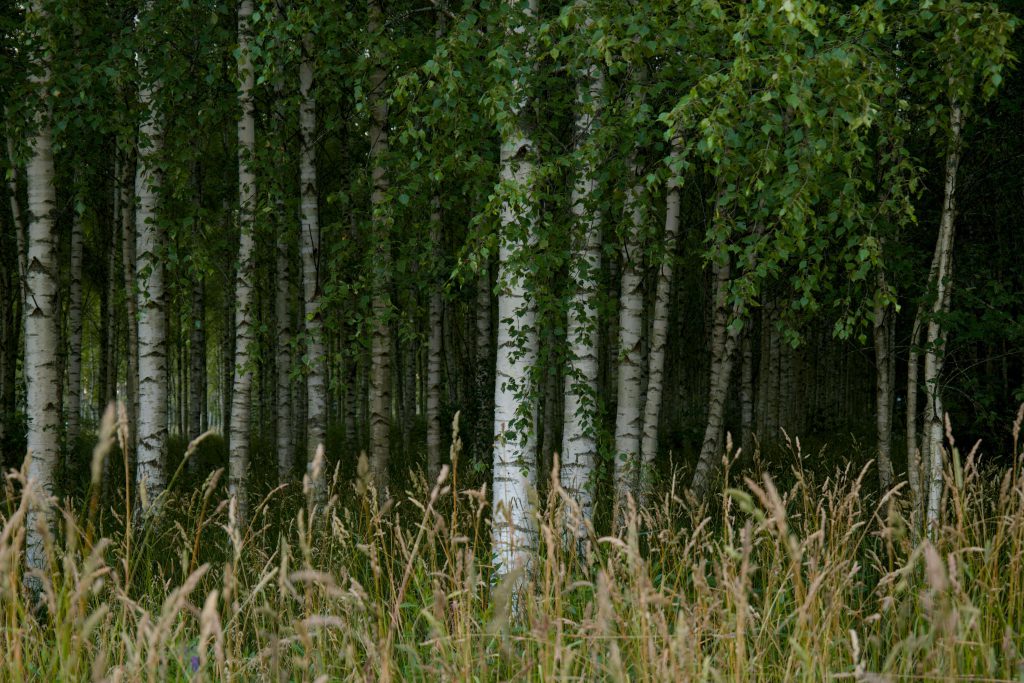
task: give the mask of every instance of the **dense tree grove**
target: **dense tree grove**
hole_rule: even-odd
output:
[[[1024,81],[1016,70],[1021,4],[946,0],[791,0],[507,1],[1,0],[0,33],[4,200],[0,206],[0,440],[5,468],[19,466],[28,452],[30,484],[49,495],[75,495],[90,478],[87,451],[109,402],[121,404],[131,434],[102,477],[111,490],[129,489],[137,522],[159,515],[169,487],[187,485],[221,466],[236,518],[245,520],[274,485],[304,485],[321,504],[359,471],[372,478],[381,504],[403,491],[416,468],[433,480],[446,465],[489,486],[492,556],[502,570],[529,563],[538,545],[537,494],[558,481],[572,500],[565,531],[583,542],[589,522],[611,531],[673,477],[699,501],[718,490],[724,456],[788,467],[790,438],[829,446],[819,458],[873,460],[880,490],[908,481],[913,519],[923,531],[939,517],[949,421],[988,458],[1004,453],[1024,388]],[[28,523],[27,564],[40,568],[46,552],[35,521]],[[184,444],[209,431],[207,457],[180,463]],[[448,442],[457,413],[466,461],[449,463]],[[31,519],[57,521],[44,495]]]

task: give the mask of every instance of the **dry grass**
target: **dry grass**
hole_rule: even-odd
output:
[[[1023,680],[1024,660],[1024,480],[1016,470],[982,473],[973,457],[952,456],[941,528],[920,536],[905,515],[905,490],[898,487],[880,500],[865,491],[866,472],[845,470],[821,480],[796,469],[793,485],[781,492],[767,475],[755,481],[731,475],[714,509],[695,507],[670,484],[653,509],[630,515],[627,528],[616,537],[590,538],[581,551],[563,541],[562,524],[572,512],[555,484],[538,521],[538,554],[528,577],[512,576],[494,584],[488,561],[488,496],[485,490],[460,490],[457,469],[429,488],[424,480],[396,502],[379,508],[364,465],[355,484],[337,485],[325,506],[278,489],[259,504],[249,525],[239,526],[232,506],[221,499],[217,473],[191,495],[164,501],[164,516],[143,526],[133,525],[122,501],[118,518],[106,512],[99,485],[102,459],[114,452],[115,426],[109,418],[97,447],[93,491],[84,504],[62,506],[58,533],[50,535],[50,568],[35,576],[41,604],[37,606],[22,570],[26,505],[21,472],[7,476],[7,508],[0,516],[0,680],[81,680],[235,679],[240,680],[817,680]]]

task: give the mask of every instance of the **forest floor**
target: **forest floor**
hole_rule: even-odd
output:
[[[991,468],[953,450],[940,526],[923,535],[910,514],[905,484],[880,497],[873,489],[873,469],[840,468],[826,476],[801,469],[799,452],[783,488],[755,469],[728,472],[711,505],[697,506],[669,480],[649,509],[631,512],[622,533],[566,543],[561,529],[572,510],[554,482],[537,518],[538,546],[532,567],[497,578],[489,563],[489,490],[464,486],[457,467],[436,485],[414,475],[408,489],[381,507],[363,465],[352,480],[338,479],[325,506],[310,505],[299,484],[276,489],[253,505],[249,523],[240,524],[216,470],[194,487],[173,486],[157,517],[145,522],[124,506],[124,493],[103,491],[98,476],[87,492],[64,502],[57,533],[50,536],[49,570],[26,579],[21,568],[27,498],[19,495],[23,477],[10,474],[0,510],[0,680],[532,680],[769,681],[1024,680],[1024,479],[1019,468]],[[118,455],[109,437],[96,447],[94,465]]]

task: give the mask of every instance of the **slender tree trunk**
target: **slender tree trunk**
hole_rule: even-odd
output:
[[[386,74],[382,64],[377,63],[373,68],[370,75],[368,102],[370,113],[369,136],[373,186],[371,200],[373,215],[373,232],[376,242],[375,263],[376,275],[371,304],[372,318],[370,385],[370,416],[371,466],[378,493],[383,497],[388,491],[388,466],[390,451],[392,341],[390,319],[391,256],[389,211],[386,200],[389,184],[384,162],[389,146],[387,122],[388,110],[383,91]],[[382,30],[383,12],[379,0],[368,0],[368,32],[375,37]]]
[[[614,480],[615,495],[613,520],[617,527],[622,520],[628,496],[635,493],[639,464],[641,435],[642,367],[641,339],[643,331],[643,300],[642,289],[640,235],[643,213],[641,205],[642,187],[637,183],[630,190],[627,205],[630,216],[623,241],[623,260],[619,306],[617,395]]]
[[[17,395],[17,360],[21,353],[22,334],[24,327],[24,306],[26,299],[27,268],[25,243],[26,235],[26,218],[22,212],[18,192],[19,169],[15,161],[13,139],[9,134],[5,139],[7,156],[10,166],[6,174],[10,208],[15,236],[15,253],[13,258],[17,275],[18,288],[11,298],[16,302],[12,305],[10,321],[10,343],[1,351],[6,355],[4,389],[0,401],[0,410],[9,415],[13,415],[16,409]],[[0,437],[4,436],[7,420],[0,420]],[[9,120],[9,112],[5,106],[4,112],[5,118]]]
[[[108,254],[105,286],[101,298],[101,353],[99,373],[99,387],[95,394],[95,407],[97,415],[101,415],[107,405],[118,400],[118,357],[117,353],[120,330],[119,320],[124,320],[128,325],[127,314],[123,318],[116,313],[119,309],[118,304],[118,293],[124,289],[124,281],[121,261],[122,215],[129,209],[124,204],[124,193],[121,187],[123,161],[118,154],[115,159],[115,167],[112,220],[107,244],[100,243],[101,251],[104,247]],[[108,460],[108,471],[112,466],[112,461]]]
[[[740,395],[741,411],[741,446],[743,453],[750,457],[753,453],[754,447],[753,434],[754,404],[753,362],[752,339],[753,331],[752,326],[744,331],[741,343],[741,352],[742,358]]]
[[[252,380],[251,353],[255,337],[252,322],[252,279],[254,267],[255,176],[253,168],[255,149],[255,129],[253,91],[255,83],[249,46],[253,0],[241,0],[238,12],[238,74],[240,82],[238,97],[242,113],[237,125],[238,149],[238,174],[240,237],[235,293],[235,344],[229,451],[229,495],[236,499],[238,518],[243,525],[248,517],[247,485],[249,464],[249,442]]]
[[[876,429],[878,466],[880,490],[886,493],[893,485],[893,472],[891,446],[894,383],[892,358],[893,309],[876,302],[874,310],[873,336],[875,349],[876,371]],[[887,290],[884,274],[880,271],[877,277],[880,293]]]
[[[23,299],[27,290],[27,254],[26,249],[27,217],[23,214],[19,199],[18,188],[19,168],[15,162],[13,138],[9,135],[5,138],[7,155],[10,165],[7,175],[7,182],[10,208],[15,229],[15,242],[17,251],[16,260],[19,278],[21,298]],[[6,119],[10,120],[9,109],[5,106],[4,111]]]
[[[525,262],[535,245],[535,211],[531,194],[533,169],[534,144],[520,119],[526,105],[526,85],[520,76],[512,80],[510,105],[513,123],[503,130],[500,157],[500,181],[505,195],[501,211],[499,240],[497,353],[494,383],[494,432],[492,522],[492,554],[500,575],[518,568],[528,569],[538,543],[530,491],[535,490],[537,473],[536,412],[536,395],[532,380],[537,360],[536,301],[526,293],[530,283]],[[524,32],[527,21],[536,13],[532,5],[523,15],[515,33]]]
[[[205,392],[206,378],[206,333],[205,310],[205,279],[197,273],[192,284],[192,314],[190,334],[190,397],[189,438],[194,439],[204,431],[204,421],[206,410]]]
[[[659,428],[662,404],[664,367],[673,279],[673,265],[680,218],[680,193],[677,180],[674,175],[669,181],[666,203],[665,232],[662,241],[665,252],[658,271],[648,359],[648,372],[647,393],[643,417],[642,466],[640,481],[641,503],[649,499],[648,493],[654,478],[654,462],[657,455]]]
[[[951,298],[953,245],[955,229],[957,172],[960,158],[962,114],[959,104],[954,101],[950,108],[950,136],[945,167],[944,198],[939,232],[933,257],[934,280],[930,284],[935,296],[927,326],[927,342],[924,359],[924,383],[928,401],[926,409],[925,438],[928,444],[929,470],[927,520],[929,528],[938,524],[943,483],[943,458],[944,412],[940,382],[944,361],[946,334],[941,317],[949,310]]]
[[[319,220],[318,185],[316,162],[316,108],[312,46],[312,37],[307,35],[303,40],[303,60],[300,66],[300,128],[302,143],[300,160],[301,216],[305,338],[305,345],[308,362],[306,369],[306,465],[316,501],[322,504],[326,499],[326,472],[313,472],[316,450],[326,442],[327,420],[327,398],[326,362],[323,334],[323,314],[320,303],[322,279],[321,236]]]
[[[278,473],[279,482],[284,483],[291,480],[294,470],[295,453],[293,447],[293,429],[292,425],[293,409],[291,391],[292,350],[291,345],[291,332],[289,262],[289,234],[294,231],[282,226],[276,246],[276,279],[275,302],[276,344],[276,391],[275,426]],[[282,208],[278,213],[288,222],[287,213]]]
[[[125,401],[128,424],[128,453],[124,455],[130,463],[134,463],[136,455],[136,437],[138,432],[139,362],[138,311],[136,296],[137,287],[136,278],[136,238],[134,213],[128,208],[134,206],[134,187],[135,167],[138,163],[134,154],[129,154],[122,165],[121,189],[122,195],[122,209],[120,229],[122,233],[122,266],[125,291],[125,302],[127,317],[127,347],[126,394]]]
[[[491,299],[493,292],[490,267],[490,260],[486,259],[481,265],[476,284],[476,304],[474,308],[475,334],[475,373],[467,380],[466,384],[475,383],[473,392],[479,412],[473,435],[473,443],[481,460],[484,453],[491,454],[493,450],[493,416],[492,412],[493,384],[491,371],[494,367],[494,359],[492,351],[492,335],[491,322],[492,304]]]
[[[69,473],[73,464],[69,458],[74,452],[80,429],[82,361],[82,273],[83,241],[81,217],[76,210],[72,223],[70,262],[70,278],[68,308],[68,322],[69,330],[67,381],[68,385],[65,401],[66,419],[67,451],[68,459],[64,462]]]
[[[168,384],[167,361],[167,312],[166,308],[164,234],[157,222],[157,205],[160,179],[155,160],[160,147],[161,130],[152,106],[152,91],[144,85],[139,95],[142,105],[148,114],[139,131],[138,151],[135,184],[137,210],[135,215],[137,304],[138,312],[138,395],[139,407],[137,431],[136,485],[142,504],[142,512],[147,515],[165,487],[164,463],[167,437]]]
[[[603,77],[596,65],[588,65],[581,75],[578,87],[576,127],[577,152],[581,157],[581,164],[573,190],[571,207],[573,215],[572,250],[569,273],[574,288],[567,315],[568,366],[564,379],[564,405],[560,485],[580,507],[581,520],[566,519],[578,544],[584,542],[587,534],[586,520],[592,520],[594,504],[593,484],[598,445],[598,429],[600,421],[598,323],[598,279],[601,267],[600,212],[593,204],[596,187],[593,146],[590,142],[603,95]]]
[[[731,265],[727,262],[715,265],[716,277],[712,333],[712,359],[707,421],[702,446],[691,487],[698,500],[704,499],[708,494],[720,460],[724,425],[725,404],[727,399],[737,335],[737,331],[730,327],[729,312],[727,301]]]
[[[53,214],[56,201],[49,98],[44,96],[35,117],[35,131],[29,139],[30,156],[26,174],[28,190],[28,244],[25,286],[26,296],[24,307],[25,343],[24,371],[26,382],[28,423],[27,446],[30,460],[28,470],[29,485],[34,495],[26,523],[26,561],[29,569],[46,570],[47,556],[42,529],[54,527],[56,520],[51,501],[55,487],[55,475],[59,457],[60,406],[58,401],[61,379],[58,373],[58,263],[56,226]],[[44,60],[38,75],[30,77],[41,92],[49,82],[49,64]],[[46,18],[38,1],[32,4],[32,12]],[[27,578],[34,590],[39,588],[37,579]]]
[[[589,206],[596,185],[591,164],[585,164],[574,189],[573,206],[575,228],[573,237],[576,243],[570,274],[574,284],[574,294],[569,306],[567,336],[570,344],[569,367],[565,377],[565,399],[560,484],[579,505],[582,518],[574,531],[579,542],[587,532],[584,521],[592,519],[594,506],[593,489],[594,470],[597,456],[599,418],[597,312],[597,278],[600,267],[600,214]],[[591,127],[582,115],[577,122],[577,129]]]
[[[429,332],[426,375],[427,379],[426,408],[427,434],[426,433],[428,483],[435,481],[441,467],[441,446],[442,426],[440,420],[442,357],[443,324],[442,313],[442,297],[441,284],[437,277],[440,273],[435,270],[431,279],[429,307]],[[431,220],[431,242],[435,247],[435,256],[440,262],[440,251],[442,220],[439,197],[434,196]]]
[[[922,486],[924,478],[922,470],[922,458],[917,424],[920,360],[918,346],[923,328],[923,308],[915,317],[909,347],[908,358],[906,414],[907,472],[914,512],[914,519],[919,519],[924,510]]]

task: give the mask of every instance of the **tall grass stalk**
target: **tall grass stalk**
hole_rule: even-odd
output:
[[[31,500],[22,470],[6,474],[0,533],[0,680],[603,680],[674,681],[935,680],[1010,681],[1024,678],[1024,480],[1017,471],[981,467],[975,449],[962,458],[951,439],[942,524],[926,533],[916,527],[903,485],[881,495],[866,489],[869,470],[847,467],[824,477],[803,470],[799,441],[792,442],[797,466],[780,477],[736,471],[731,458],[715,503],[698,507],[669,479],[647,510],[630,509],[621,536],[600,537],[583,521],[553,474],[537,523],[540,551],[528,575],[491,575],[487,490],[458,488],[459,436],[454,433],[450,467],[431,483],[416,475],[411,489],[381,504],[364,458],[354,484],[334,478],[325,501],[313,486],[274,489],[256,506],[246,527],[240,527],[235,502],[225,500],[219,470],[192,491],[172,490],[140,534],[124,501],[105,499],[101,472],[127,427],[111,410],[101,425],[86,499],[60,504],[60,526],[48,532],[49,564],[36,595],[22,573],[27,506],[57,502]],[[1021,420],[1014,427],[1015,464]]]

